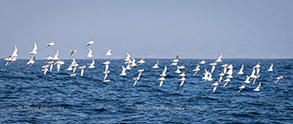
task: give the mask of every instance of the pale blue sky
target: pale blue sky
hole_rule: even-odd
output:
[[[29,53],[33,47],[33,42],[37,42],[39,54],[35,56],[40,59],[54,53],[57,48],[60,52],[60,58],[68,58],[70,49],[79,49],[74,58],[85,58],[87,51],[86,44],[90,39],[94,39],[95,44],[91,46],[95,58],[103,58],[107,48],[112,49],[112,58],[124,58],[127,51],[134,57],[159,58],[173,58],[178,54],[183,58],[216,58],[222,51],[225,58],[293,58],[293,0],[1,0],[0,3],[0,58],[9,56],[13,50],[13,46],[17,45],[19,52],[19,58],[29,58]],[[46,48],[47,42],[54,41],[57,45],[51,48]]]

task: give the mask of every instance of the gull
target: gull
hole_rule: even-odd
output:
[[[130,64],[129,62],[126,67],[126,70],[130,70],[131,69]]]
[[[53,42],[51,42],[47,44],[47,48],[54,45],[56,44]]]
[[[258,86],[254,89],[252,90],[257,92],[260,91],[261,83],[262,82],[259,82]]]
[[[138,62],[139,64],[137,65],[140,65],[144,63],[145,63],[144,58],[143,58],[139,61]]]
[[[175,59],[172,60],[173,63],[178,63],[179,61],[179,56],[177,55]]]
[[[43,63],[49,62],[48,61],[53,59],[53,57],[49,55],[49,57],[48,55],[45,59],[47,60]]]
[[[242,82],[249,84],[250,82],[250,78],[247,74],[246,76],[246,80]]]
[[[106,56],[111,56],[111,50],[109,49],[107,49],[107,51],[105,55]]]
[[[131,61],[130,58],[130,54],[128,53],[126,53],[127,56],[124,61],[127,62]],[[125,64],[126,64],[126,63],[125,62]]]
[[[222,53],[220,53],[220,55],[216,61],[216,63],[218,63],[222,62]],[[212,72],[211,71],[211,73],[212,73]]]
[[[213,90],[213,94],[216,90],[218,85],[219,85],[218,81],[217,81],[211,85],[214,86]]]
[[[81,70],[81,75],[80,75],[82,78],[84,71],[84,69],[87,67],[85,65],[78,68]]]
[[[254,85],[255,84],[256,78],[258,78],[255,74],[255,67],[253,67],[253,70],[250,76],[249,76],[251,80],[254,79],[253,83],[251,84]]]
[[[168,75],[166,75],[167,67],[165,64],[164,69],[161,75],[159,76],[164,77]]]
[[[56,52],[53,58],[52,59],[52,60],[56,61],[60,58],[58,58],[59,54],[59,51],[57,49]]]
[[[126,69],[122,64],[122,71],[120,75],[120,76],[124,76],[128,74],[126,74]]]
[[[77,73],[78,72],[73,72],[75,73],[70,74],[70,78],[75,77]]]
[[[109,65],[110,64],[110,60],[112,59],[109,59],[105,62],[102,63],[105,65]]]
[[[43,75],[47,75],[46,74],[48,70],[49,65],[42,66],[43,70],[42,68],[43,74]]]
[[[69,71],[73,70],[72,66],[73,67],[76,63],[76,61],[73,57],[72,60],[72,61],[70,65],[66,70]]]
[[[199,64],[205,64],[206,63],[203,59],[200,63],[199,61]]]
[[[130,67],[133,67],[137,65],[135,62],[137,61],[133,58],[132,59]]]
[[[36,43],[34,43],[34,47],[32,51],[32,52],[29,53],[32,55],[34,55],[38,53],[37,51],[37,47]]]
[[[179,65],[179,69],[184,69],[185,67],[185,61],[180,67]]]
[[[193,77],[194,76],[196,75],[199,70],[200,72],[200,65],[199,64],[195,64],[197,65],[196,68],[191,71],[194,71]]]
[[[231,80],[232,79],[228,78],[223,81],[225,82],[223,86],[224,88]]]
[[[260,67],[260,62],[258,62],[257,65],[254,66],[256,70],[256,75],[259,75],[260,69],[261,65]]]
[[[88,47],[93,44],[95,43],[93,42],[95,41],[91,40],[87,43],[87,47]]]
[[[95,68],[94,64],[95,66],[95,62],[93,58],[92,60],[92,62],[93,63],[89,64],[88,68]]]
[[[275,82],[275,84],[277,84],[281,78],[282,80],[283,78],[283,76],[276,77],[277,80]]]
[[[243,90],[245,87],[245,85],[243,85],[239,87],[239,89],[238,93],[240,93],[242,89]]]
[[[225,74],[229,75],[232,75],[233,73],[233,65],[231,64],[226,68],[229,69],[227,73]]]
[[[184,84],[185,79],[184,75],[180,80],[179,78],[180,82],[181,80],[180,87]]]
[[[8,57],[4,59],[6,62],[5,66],[6,66],[12,62],[17,60],[18,53],[17,55],[18,50],[16,46],[14,46],[14,50],[12,54]]]
[[[176,66],[178,64],[174,62],[172,63],[171,64],[171,65]]]
[[[144,70],[145,69],[142,69],[138,70],[139,73],[137,77],[132,79],[135,81],[133,85],[134,86],[135,86],[137,82],[140,78],[142,73]]]
[[[236,74],[241,75],[243,74],[243,70],[244,68],[243,64],[242,64],[240,69],[238,73]]]
[[[35,62],[35,57],[34,56],[30,56],[30,60],[26,63],[28,69],[32,64],[36,63]]]
[[[216,65],[218,64],[216,63],[210,63],[211,67],[212,66],[211,72],[212,74],[214,70]]]
[[[173,72],[178,74],[181,73],[179,66],[177,66],[177,70]]]
[[[157,79],[160,81],[159,87],[161,87],[163,83],[163,82],[165,79],[165,78],[161,76],[161,77]]]
[[[209,75],[207,79],[208,83],[209,82],[213,80],[212,78],[212,74],[210,72]]]
[[[208,79],[209,73],[205,68],[205,73],[203,73],[204,75],[204,77],[202,77],[202,80],[206,81]]]
[[[225,77],[227,78],[233,78],[232,74],[230,74]]]
[[[59,60],[54,63],[58,66],[56,66],[57,68],[58,73],[60,69],[60,66],[64,64],[64,61],[61,61]]]
[[[47,63],[50,65],[50,71],[52,71],[53,67],[53,65],[54,61],[51,61]]]
[[[89,47],[88,49],[89,51],[87,56],[85,57],[90,58],[92,58],[93,57],[92,52],[92,51]]]
[[[109,78],[107,81],[106,79],[109,73],[109,71],[104,71],[106,72],[102,72],[105,74],[103,82],[110,82]]]
[[[159,68],[158,63],[159,65],[159,61],[158,59],[156,63],[152,68],[152,69],[156,69]]]
[[[185,72],[183,72],[178,76],[181,77],[185,77],[186,76]]]
[[[70,52],[70,56],[68,57],[73,57],[71,56],[77,52],[77,50],[76,50],[71,50]]]
[[[224,72],[222,72],[219,74],[219,78],[218,82],[221,82],[224,75],[225,75]]]
[[[224,74],[226,74],[228,64],[224,64],[220,66],[224,68],[224,72],[223,70]]]
[[[267,71],[271,72],[272,70],[273,72],[273,63],[271,63],[271,65],[269,69]]]
[[[79,65],[76,61],[73,65],[73,71],[72,69],[73,73],[74,73]]]

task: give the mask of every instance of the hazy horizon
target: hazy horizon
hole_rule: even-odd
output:
[[[1,44],[0,49],[0,58],[8,57],[13,51],[14,44],[18,49],[18,59],[29,59],[30,55],[29,53],[33,48],[33,43],[36,42],[38,46],[38,50],[37,59],[43,59],[49,55],[54,55],[57,48],[60,52],[59,59],[69,59],[70,49],[77,49],[78,51],[73,57],[77,59],[85,59],[88,51],[85,44],[92,39],[96,42],[90,47],[93,51],[94,59],[104,59],[108,58],[117,59],[125,58],[128,51],[135,58],[175,58],[178,54],[180,58],[193,59],[216,59],[222,51],[223,59],[227,58],[280,59],[293,58],[292,40],[293,38],[293,17],[291,13],[293,10],[293,1],[287,0],[278,1],[276,0],[229,0],[217,1],[195,0],[150,0],[146,1],[124,0],[118,0],[114,1],[102,0],[71,1],[67,0],[59,1],[54,0],[50,1],[29,0],[27,1],[16,0],[12,1],[0,1],[0,12],[2,17],[0,21]],[[104,56],[107,49],[112,49],[112,57]],[[47,43],[55,41],[55,45],[46,49]]]

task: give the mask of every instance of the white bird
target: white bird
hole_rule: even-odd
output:
[[[78,68],[81,70],[81,75],[80,75],[82,78],[84,71],[84,70],[86,67],[87,66],[82,66]]]
[[[18,53],[17,55],[18,50],[16,46],[14,46],[14,50],[12,54],[8,57],[4,59],[6,62],[5,66],[6,66],[12,62],[17,60]]]
[[[211,72],[212,74],[214,70],[216,65],[218,64],[216,63],[210,63],[211,67],[212,66]]]
[[[126,70],[130,70],[131,69],[130,64],[129,62],[126,67]]]
[[[258,86],[252,91],[254,91],[258,92],[259,90],[260,92],[261,82],[259,82]]]
[[[184,69],[185,67],[185,63],[183,63],[180,67],[179,65],[179,69]]]
[[[271,65],[269,69],[267,71],[271,72],[272,70],[273,72],[273,63],[271,63]]]
[[[208,79],[209,73],[205,68],[205,72],[203,78],[202,76],[202,80],[206,81]]]
[[[152,69],[156,69],[159,68],[158,63],[159,65],[159,61],[158,59],[156,63],[152,68]]]
[[[216,63],[218,63],[222,62],[222,53],[220,53],[220,55],[216,61]],[[211,71],[211,73],[212,73],[212,72]]]
[[[177,65],[177,63],[174,63],[174,62],[170,64],[173,66]]]
[[[228,78],[223,81],[225,82],[223,86],[224,88],[231,80],[232,79]]]
[[[93,56],[92,51],[89,47],[88,49],[89,51],[87,56],[85,57],[89,58],[92,58]]]
[[[47,75],[46,74],[48,70],[49,65],[42,66],[43,70],[42,68],[43,74],[43,75]]]
[[[88,47],[93,44],[95,43],[93,42],[95,41],[91,40],[87,43],[87,47]]]
[[[111,56],[111,50],[109,49],[107,49],[107,51],[105,55],[106,56]]]
[[[60,66],[64,64],[64,61],[61,61],[59,60],[54,63],[58,66],[56,66],[57,68],[58,73],[60,69]]]
[[[32,52],[29,53],[32,55],[34,55],[38,53],[37,51],[37,47],[36,43],[34,43],[34,47],[32,51]]]
[[[239,89],[238,93],[240,93],[242,89],[243,90],[245,87],[245,85],[243,85],[239,87]]]
[[[159,87],[161,87],[163,83],[163,81],[166,79],[164,77],[161,77],[157,79],[160,81]]]
[[[95,68],[95,61],[96,60],[92,59],[92,63],[89,64],[88,68]]]
[[[70,74],[70,78],[71,78],[75,76],[76,76],[77,72],[72,73],[74,74]]]
[[[51,42],[47,44],[47,48],[54,45],[56,44],[53,42]]]
[[[53,59],[53,57],[49,55],[50,56],[45,57],[46,61],[44,63],[48,62],[48,61]]]
[[[178,63],[179,61],[179,56],[177,55],[175,59],[172,60],[173,63]]]
[[[159,76],[163,77],[168,76],[166,74],[167,70],[167,66],[165,65],[164,69],[161,75]]]
[[[209,81],[213,81],[212,76],[212,74],[210,72],[209,75],[206,81],[211,82]]]
[[[78,51],[76,50],[71,50],[70,52],[70,56],[68,57],[72,57],[73,55],[74,54]]]
[[[194,76],[196,75],[199,70],[200,72],[200,66],[201,65],[197,64],[196,68],[191,71],[194,71],[193,77]]]
[[[56,61],[60,58],[58,58],[59,54],[59,51],[57,49],[56,52],[53,58],[52,59],[52,60]]]
[[[218,82],[221,82],[224,75],[225,75],[224,72],[222,72],[219,74],[219,78]]]
[[[50,65],[50,71],[52,71],[53,67],[54,61],[51,61],[47,63]]]
[[[126,74],[127,76],[126,69],[122,64],[122,71],[120,75],[121,76],[125,76]]]
[[[28,69],[32,64],[36,63],[35,62],[35,57],[33,56],[31,56],[29,61],[26,63]]]
[[[180,82],[181,80],[180,87],[184,84],[185,80],[185,79],[184,75],[180,80],[179,78]]]
[[[126,53],[127,56],[124,61],[127,62],[124,64],[130,63],[131,59],[130,61],[130,57],[131,57],[129,53]]]
[[[133,67],[137,65],[135,62],[137,61],[133,58],[132,59],[130,67]]]
[[[242,64],[240,69],[238,73],[236,74],[241,75],[243,74],[243,70],[244,68],[243,64]]]
[[[250,82],[250,78],[247,74],[246,76],[246,80],[242,82],[249,84]]]
[[[138,62],[139,64],[137,65],[140,65],[144,63],[145,63],[144,58],[143,58],[139,61]]]
[[[10,55],[13,57],[17,57],[18,56],[17,52],[18,54],[18,50],[16,46],[14,46],[14,50],[12,54]]]
[[[185,77],[186,76],[185,72],[183,72],[178,76],[181,77]]]
[[[224,64],[220,66],[224,68],[224,69],[223,73],[226,74],[227,70],[228,64]]]
[[[281,78],[282,80],[283,78],[283,76],[276,77],[277,80],[275,82],[275,84],[277,84]]]
[[[214,86],[213,90],[213,94],[216,90],[218,85],[219,85],[218,81],[217,81],[211,85]]]
[[[200,63],[199,61],[199,64],[205,64],[206,63],[203,59]]]
[[[109,65],[110,64],[110,60],[112,59],[109,59],[105,62],[102,63],[105,65]]]
[[[173,72],[178,74],[181,73],[179,66],[177,66],[177,70]]]

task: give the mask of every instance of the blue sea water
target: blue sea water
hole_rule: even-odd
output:
[[[61,66],[61,71],[57,72],[55,66],[52,72],[48,72],[46,76],[42,75],[41,66],[45,64],[43,60],[37,60],[35,64],[28,68],[25,65],[28,60],[18,60],[5,67],[5,61],[0,61],[0,123],[59,123],[63,124],[68,123],[201,123],[213,123],[217,124],[224,123],[268,123],[293,124],[293,59],[225,59],[220,64],[233,64],[234,68],[233,80],[225,88],[222,81],[214,94],[212,91],[213,87],[212,84],[218,79],[218,75],[224,69],[217,65],[212,78],[215,80],[211,82],[205,82],[201,79],[205,69],[212,69],[208,64],[201,65],[201,69],[195,77],[192,77],[192,71],[200,60],[196,59],[180,59],[179,65],[185,62],[186,68],[181,71],[186,71],[186,80],[183,86],[179,87],[180,84],[178,74],[175,74],[176,66],[170,66],[172,60],[168,59],[160,59],[159,69],[150,68],[156,63],[156,59],[145,59],[146,63],[127,71],[126,77],[119,76],[122,70],[121,66],[124,62],[122,59],[112,60],[109,68],[110,72],[108,77],[111,81],[107,83],[103,82],[104,60],[98,59],[96,62],[96,68],[92,69],[86,68],[83,78],[79,76],[79,69],[76,77],[70,78],[71,72],[65,71],[72,60],[66,60],[64,65]],[[240,93],[236,93],[245,79],[245,75],[250,75],[252,68],[257,62],[261,62],[260,78],[257,80],[255,85],[248,84]],[[160,89],[158,77],[162,73],[164,64],[168,66],[167,77]],[[138,75],[137,69],[146,69],[134,88],[132,79]],[[263,82],[259,93],[252,90],[257,86],[258,82]],[[236,75],[242,64],[244,64],[244,75]],[[92,60],[76,60],[81,65],[85,65]],[[276,77],[282,75],[285,77],[276,84],[274,84]],[[266,72],[272,62],[274,65],[274,72]],[[215,60],[205,60],[209,63]]]

